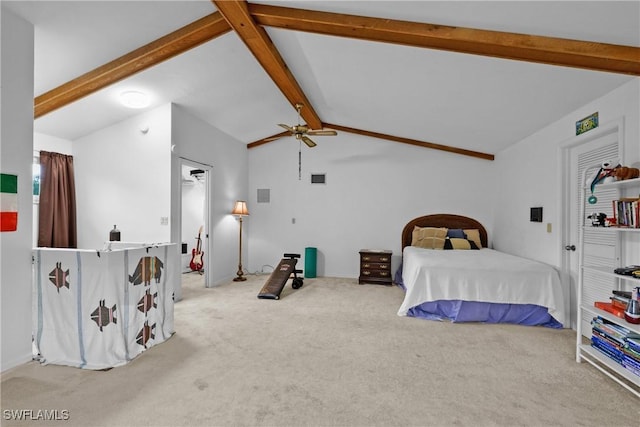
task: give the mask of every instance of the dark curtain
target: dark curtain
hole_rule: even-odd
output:
[[[41,151],[40,156],[41,171],[39,209],[39,222],[38,247],[77,248],[76,209],[76,204],[73,157],[57,153]]]

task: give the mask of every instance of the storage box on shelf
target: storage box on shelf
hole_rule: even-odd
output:
[[[629,291],[640,286],[640,279],[630,275],[617,274],[613,271],[618,267],[635,264],[640,265],[640,259],[630,259],[639,254],[629,254],[628,248],[636,242],[640,243],[640,221],[633,209],[637,209],[637,200],[640,196],[640,179],[597,184],[593,194],[614,192],[607,217],[616,219],[610,227],[596,227],[587,221],[587,202],[591,188],[585,179],[581,198],[580,217],[584,222],[580,228],[580,254],[578,284],[577,331],[576,358],[577,362],[586,361],[636,395],[640,398],[640,360],[636,345],[640,342],[640,324],[630,323],[620,316],[620,311],[602,309],[595,306],[596,302],[612,302],[612,290]]]

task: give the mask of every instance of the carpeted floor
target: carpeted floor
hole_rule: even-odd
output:
[[[31,362],[2,375],[2,425],[127,426],[457,426],[527,426],[640,426],[640,406],[637,398],[587,364],[575,362],[573,331],[509,325],[455,324],[400,317],[396,313],[403,296],[401,288],[358,284],[356,279],[321,278],[306,279],[303,287],[294,291],[289,283],[278,301],[255,298],[268,276],[264,275],[206,290],[199,281],[184,284],[183,300],[175,305],[175,335],[163,344],[153,347],[126,366],[98,372]],[[19,409],[68,411],[68,421],[10,422],[7,411]]]

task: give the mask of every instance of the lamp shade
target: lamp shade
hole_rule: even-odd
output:
[[[236,201],[233,209],[231,213],[234,215],[241,216],[245,216],[249,215],[247,205],[245,201]]]

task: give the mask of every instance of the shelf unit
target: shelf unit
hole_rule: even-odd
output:
[[[631,264],[640,264],[640,259],[633,262],[625,258],[624,249],[620,243],[625,238],[635,239],[635,235],[640,236],[640,228],[618,227],[594,227],[585,225],[585,205],[590,187],[586,182],[586,176],[589,171],[599,167],[599,165],[584,171],[580,210],[581,225],[579,242],[580,250],[578,289],[576,362],[586,361],[635,395],[640,397],[640,376],[636,375],[586,342],[585,337],[591,339],[591,327],[587,329],[582,316],[600,317],[634,332],[640,334],[640,325],[630,323],[606,311],[599,309],[592,305],[593,297],[587,298],[585,293],[594,292],[600,295],[610,295],[613,289],[624,289],[629,290],[634,287],[640,286],[640,279],[629,276],[615,274],[611,268],[597,265],[590,265],[585,256],[585,234],[587,230],[591,237],[597,236],[614,242],[613,250],[615,259],[619,266]],[[598,184],[595,189],[594,193],[601,189],[616,190],[619,198],[624,191],[640,191],[640,179],[629,180]],[[604,284],[610,279],[606,289]]]

